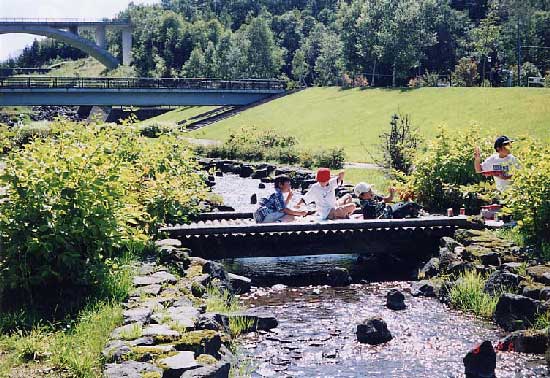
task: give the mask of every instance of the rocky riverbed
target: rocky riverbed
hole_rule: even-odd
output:
[[[523,263],[525,251],[505,242],[501,243],[492,234],[481,232],[461,233],[458,243],[455,239],[443,240],[440,252],[421,271],[421,278],[442,276],[434,281],[414,282],[374,282],[338,288],[323,286],[289,287],[282,285],[254,289],[252,293],[242,298],[243,304],[261,312],[268,311],[278,319],[280,325],[270,333],[250,334],[242,337],[244,354],[248,358],[252,377],[421,377],[462,377],[464,369],[462,359],[470,349],[484,340],[490,340],[495,345],[510,333],[492,323],[450,309],[447,305],[427,296],[438,297],[446,303],[444,279],[469,269],[493,275],[492,284],[499,286],[503,280],[517,278],[513,291],[536,297],[536,306],[545,298],[543,266],[534,261]],[[353,270],[357,255],[336,255],[318,257],[310,256],[280,259],[274,258],[228,260],[225,265],[230,271],[249,276],[254,284],[271,285],[277,282],[277,276],[287,284],[292,284],[297,271],[304,273],[300,277],[314,277],[331,265]],[[259,198],[270,193],[272,189],[259,189],[260,180],[244,179],[235,175],[225,174],[216,178],[214,190],[224,198],[227,204],[239,211],[251,211],[256,207],[248,202],[254,193]],[[497,355],[497,377],[550,377],[542,354],[528,354],[500,351]],[[357,324],[374,315],[380,315],[385,321],[394,339],[376,347],[358,343],[355,335]],[[394,312],[385,306],[386,294],[394,286],[405,292],[406,310]],[[514,303],[523,300],[523,296],[505,298],[511,305],[502,318],[517,326],[521,315],[514,312]],[[521,346],[524,340],[522,335],[510,344],[510,337],[505,345],[508,350]],[[518,270],[524,270],[529,264],[533,266],[527,279],[518,278]],[[307,279],[298,283],[307,286]]]

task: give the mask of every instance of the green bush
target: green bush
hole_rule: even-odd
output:
[[[521,69],[520,76],[521,74],[519,85],[524,86],[528,86],[528,77],[540,77],[541,73],[537,67],[537,66],[529,62],[526,62],[521,65]],[[510,67],[510,69],[512,72],[512,79],[516,86],[517,84],[518,86],[517,65]]]
[[[473,164],[473,154],[475,145],[480,145],[483,157],[493,153],[492,138],[479,136],[479,127],[473,127],[465,132],[449,133],[446,129],[442,128],[434,139],[427,144],[426,151],[415,158],[414,163],[415,168],[410,176],[404,177],[410,189],[417,197],[418,201],[430,211],[443,211],[447,208],[452,207],[456,210],[464,205],[469,195],[468,186],[489,180],[475,172]]]
[[[0,185],[7,186],[8,201],[0,203],[0,281],[2,290],[15,293],[20,292],[25,300],[43,299],[40,294],[49,293],[45,297],[63,295],[63,291],[77,291],[95,286],[103,280],[106,271],[105,260],[140,242],[145,242],[149,233],[156,231],[159,225],[168,222],[185,222],[188,214],[196,211],[206,192],[201,175],[195,173],[196,166],[187,147],[173,137],[165,136],[148,142],[130,127],[117,128],[89,126],[60,121],[52,126],[52,137],[35,140],[24,148],[7,156],[5,170]]]
[[[546,88],[550,88],[550,72],[547,72],[545,76],[545,80],[544,85]]]
[[[546,144],[530,139],[523,139],[514,144],[514,155],[520,160],[521,168],[513,171],[513,182],[511,186],[504,194],[507,209],[518,222],[518,228],[521,234],[525,237],[527,242],[536,243],[541,247],[547,247],[550,243],[550,163],[548,159],[550,152],[550,147]]]
[[[4,154],[11,150],[13,143],[13,139],[14,133],[7,125],[1,124],[0,125],[0,154]]]
[[[318,167],[325,167],[335,169],[339,169],[343,168],[346,156],[343,148],[332,148],[325,150],[319,151],[313,155],[314,165]]]
[[[206,147],[197,147],[196,150],[198,154],[207,154],[205,156],[226,159],[237,159],[249,161],[260,161],[264,160],[275,161],[286,164],[300,164],[306,167],[310,167],[314,165],[337,169],[342,168],[345,157],[343,149],[331,149],[313,153],[300,151],[297,146],[297,142],[294,137],[282,135],[272,131],[259,131],[255,128],[245,129],[243,128],[229,135],[228,139],[221,145]]]
[[[465,57],[460,59],[454,70],[452,74],[452,78],[453,86],[462,87],[472,87],[477,85],[479,78],[477,63],[469,58]]]
[[[50,127],[44,124],[44,125],[17,126],[12,128],[13,136],[13,145],[20,147],[29,143],[35,139],[38,139],[48,137],[51,133]]]

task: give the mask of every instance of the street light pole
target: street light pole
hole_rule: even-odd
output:
[[[518,86],[521,86],[521,49],[520,28],[520,20],[518,15],[517,22],[517,70]]]

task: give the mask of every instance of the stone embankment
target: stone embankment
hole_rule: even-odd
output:
[[[441,302],[450,304],[450,292],[460,278],[460,274],[469,271],[475,271],[488,276],[483,291],[492,296],[498,296],[498,300],[492,320],[507,332],[512,332],[496,347],[502,350],[511,350],[519,352],[544,354],[549,344],[548,329],[534,330],[537,319],[550,311],[550,265],[533,258],[528,252],[510,242],[500,239],[492,232],[480,230],[458,230],[453,238],[446,237],[441,239],[439,255],[428,261],[420,271],[419,278],[423,280],[413,283],[412,294],[416,296],[438,297]]]
[[[189,256],[188,251],[176,240],[167,239],[157,242],[157,258],[141,265],[133,282],[134,290],[124,307],[124,324],[114,330],[103,352],[106,363],[103,378],[127,377],[132,378],[184,378],[197,377],[227,378],[234,358],[231,352],[231,346],[236,332],[244,333],[271,329],[277,327],[277,320],[269,316],[263,316],[225,311],[221,312],[209,311],[209,301],[217,300],[223,306],[228,297],[227,293],[243,293],[250,290],[250,279],[227,273],[221,264]]]

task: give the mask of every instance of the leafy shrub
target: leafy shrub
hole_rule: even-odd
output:
[[[0,154],[4,154],[11,150],[12,146],[14,133],[7,125],[1,124],[0,125]]]
[[[243,128],[229,135],[228,139],[221,145],[195,148],[198,153],[206,154],[209,157],[213,157],[225,159],[239,159],[251,161],[258,161],[265,160],[276,161],[286,164],[303,164],[310,167],[313,165],[324,166],[331,168],[342,168],[345,157],[343,149],[331,149],[312,153],[300,151],[296,146],[297,142],[294,137],[279,134],[274,131],[260,131],[255,128],[245,129]]]
[[[464,206],[465,197],[469,194],[464,192],[465,186],[481,183],[488,180],[474,171],[473,164],[473,153],[475,145],[481,145],[483,155],[487,156],[493,153],[491,138],[484,138],[479,136],[479,128],[474,127],[464,132],[456,132],[451,134],[444,128],[440,129],[435,139],[429,142],[425,152],[415,158],[414,163],[415,168],[410,176],[405,178],[408,183],[408,187],[416,194],[418,201],[431,211],[442,211],[450,207],[457,209]]]
[[[504,193],[507,208],[518,222],[519,231],[525,236],[528,242],[536,242],[541,246],[550,244],[550,163],[548,159],[550,152],[548,145],[529,139],[523,139],[514,145],[514,155],[520,160],[521,169],[515,170],[513,176],[513,185]]]
[[[115,128],[83,125],[60,121],[52,126],[52,137],[36,140],[17,152],[8,155],[1,185],[7,185],[9,201],[0,203],[0,281],[4,290],[24,293],[21,297],[31,301],[42,293],[48,293],[47,298],[67,290],[87,289],[102,281],[106,272],[105,259],[116,255],[136,241],[147,241],[147,233],[154,232],[160,224],[170,221],[185,221],[188,214],[197,211],[198,203],[206,195],[202,177],[195,172],[196,166],[188,149],[173,137],[165,136],[148,143],[130,127]]]
[[[410,79],[409,78],[408,87],[414,89],[423,87],[422,78],[418,77],[414,77]]]
[[[417,149],[421,143],[421,139],[417,130],[411,124],[408,115],[400,115],[394,114],[390,122],[390,131],[380,134],[380,144],[379,148],[382,158],[380,159],[375,159],[377,163],[388,171],[396,171],[408,174],[412,171],[413,162]]]
[[[353,86],[353,79],[346,73],[344,73],[341,78],[341,84],[342,88],[347,89],[352,88]]]
[[[460,87],[472,87],[477,85],[479,78],[477,63],[473,60],[469,58],[465,57],[461,58],[456,66],[452,76],[453,85]]]
[[[330,148],[332,149],[323,150],[318,152],[314,154],[313,158],[315,166],[320,167],[325,167],[335,169],[339,169],[343,168],[345,160],[345,152],[343,148]]]
[[[152,125],[147,125],[140,128],[140,131],[141,135],[150,138],[157,138],[162,134],[162,130],[158,124],[150,124]]]
[[[30,126],[18,126],[13,128],[12,131],[14,133],[13,138],[13,145],[20,147],[24,145],[28,144],[35,139],[43,138],[48,137],[51,133],[50,127],[46,125],[34,125]]]
[[[422,76],[422,86],[427,87],[438,87],[439,83],[439,74],[437,73],[430,73],[429,71],[425,71],[427,72]]]
[[[367,78],[363,75],[358,75],[354,77],[353,84],[354,87],[365,88],[369,86],[369,83]]]

